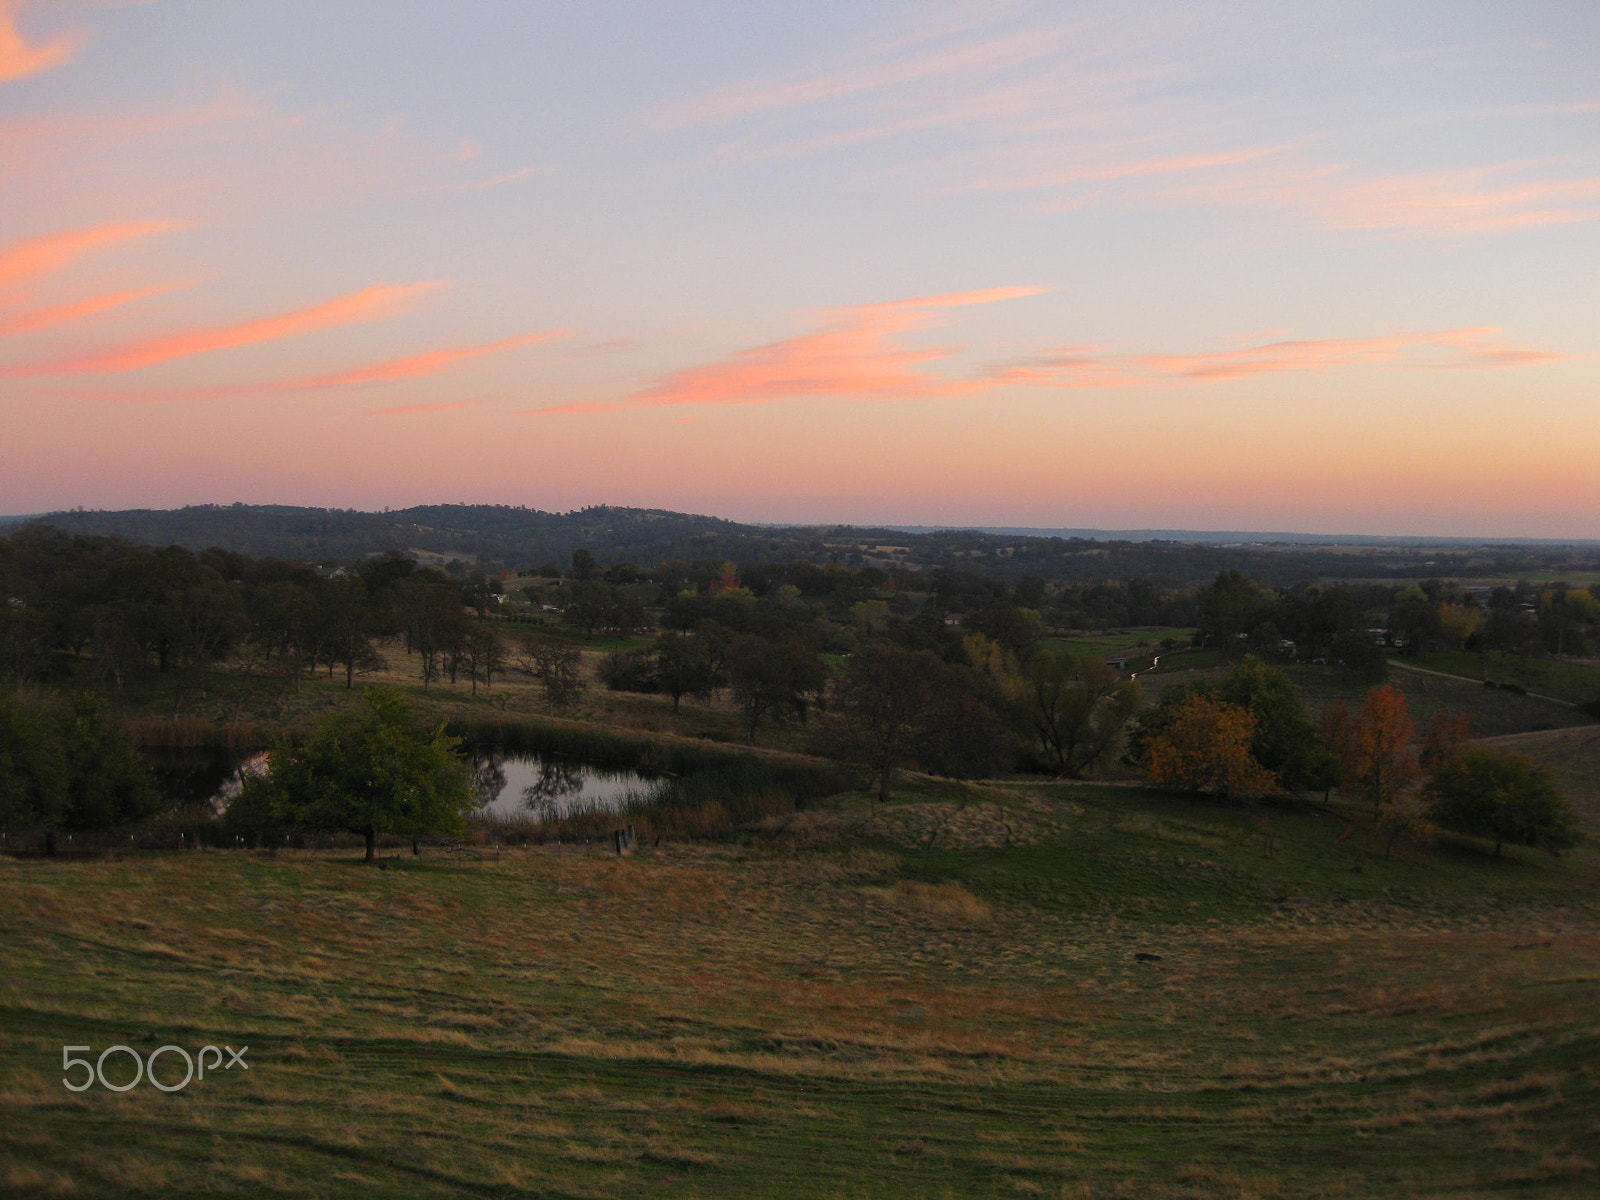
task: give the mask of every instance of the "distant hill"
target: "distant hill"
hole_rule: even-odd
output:
[[[1600,539],[1553,539],[1522,537],[1441,537],[1417,535],[1324,534],[1257,531],[1206,531],[1175,529],[1130,529],[1002,527],[891,526],[895,530],[910,533],[944,532],[954,529],[1008,536],[1046,537],[1120,541],[1172,541],[1184,543],[1224,545],[1295,545],[1400,547],[1565,546],[1600,548]]]
[[[77,535],[115,536],[141,545],[179,545],[197,551],[215,546],[251,555],[342,563],[394,549],[431,562],[458,563],[491,572],[566,563],[580,546],[604,564],[631,562],[645,568],[662,561],[805,562],[927,571],[944,568],[1010,580],[1030,577],[1077,580],[1148,578],[1179,584],[1208,579],[1231,567],[1272,586],[1319,578],[1550,577],[1600,569],[1600,542],[1475,542],[1465,539],[1332,539],[1322,535],[1071,530],[895,528],[755,525],[663,510],[599,506],[563,513],[496,505],[428,505],[384,512],[235,504],[192,506],[174,510],[72,511],[0,520],[0,528],[43,523]]]

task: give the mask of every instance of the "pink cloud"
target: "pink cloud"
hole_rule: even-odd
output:
[[[65,373],[118,373],[132,371],[183,357],[276,340],[337,327],[394,316],[408,309],[417,296],[439,285],[432,283],[377,285],[312,307],[232,326],[186,331],[133,343],[90,358],[8,369],[5,374],[22,375]]]
[[[79,36],[67,34],[59,36],[44,44],[33,46],[28,44],[17,27],[14,15],[18,5],[11,0],[0,0],[0,82],[18,79],[56,67],[70,61],[81,40]]]
[[[192,282],[159,285],[98,295],[59,305],[27,311],[10,317],[0,317],[0,336],[17,335],[63,324],[144,299],[193,286]]]
[[[1213,181],[1151,193],[1151,199],[1276,208],[1297,211],[1325,229],[1403,231],[1450,235],[1469,234],[1600,219],[1600,176],[1530,178],[1520,182],[1501,181],[1545,164],[1507,162],[1469,169],[1422,173],[1378,174],[1341,163],[1274,164],[1239,172]]]
[[[124,241],[186,227],[184,222],[155,220],[112,223],[43,235],[14,242],[0,250],[0,288],[31,277],[59,270],[92,251]]]
[[[297,390],[415,378],[434,374],[459,361],[549,341],[571,335],[570,329],[556,329],[521,335],[482,345],[441,349],[414,356],[342,371],[269,385],[260,385],[260,390]]]
[[[195,388],[153,388],[128,390],[74,389],[53,392],[71,398],[134,403],[217,399],[414,379],[437,374],[462,361],[570,336],[571,329],[556,329],[535,332],[481,345],[448,348],[319,375],[248,384],[227,384]]]
[[[650,388],[617,399],[589,401],[536,411],[537,415],[584,413],[690,404],[739,405],[767,403],[798,396],[917,398],[961,395],[995,385],[985,380],[948,381],[916,368],[951,356],[950,348],[906,349],[895,344],[895,337],[936,323],[935,311],[1039,294],[1047,288],[1014,287],[932,296],[832,310],[828,329],[745,351],[722,361],[678,371]]]
[[[1006,384],[1060,388],[1094,388],[1186,384],[1242,379],[1266,374],[1323,372],[1343,367],[1390,364],[1424,368],[1500,368],[1563,360],[1571,356],[1537,349],[1505,340],[1497,328],[1463,328],[1444,331],[1365,338],[1288,340],[1220,352],[1177,354],[1109,355],[1093,348],[1071,347],[995,371],[992,377]]]

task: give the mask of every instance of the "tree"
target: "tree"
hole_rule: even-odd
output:
[[[1538,626],[1547,649],[1559,659],[1571,655],[1585,654],[1584,628],[1600,619],[1600,604],[1588,590],[1557,585],[1541,594],[1539,603],[1540,611]]]
[[[1355,756],[1344,782],[1372,805],[1375,817],[1384,806],[1414,786],[1421,776],[1421,770],[1409,747],[1416,728],[1408,713],[1404,694],[1390,685],[1370,690],[1356,724]]]
[[[1387,672],[1387,657],[1376,636],[1364,629],[1352,628],[1338,633],[1332,640],[1329,650],[1330,660],[1340,666],[1347,675],[1353,678],[1368,680],[1381,680]]]
[[[155,814],[162,807],[162,798],[148,769],[133,743],[113,723],[105,704],[91,696],[73,696],[62,715],[64,752],[67,780],[61,824],[68,829],[106,829],[142,820]]]
[[[1223,796],[1248,797],[1271,794],[1277,787],[1276,777],[1253,758],[1250,748],[1257,722],[1249,710],[1203,694],[1191,694],[1177,705],[1160,731],[1148,739],[1143,748],[1142,764],[1154,782],[1197,792],[1213,792]]]
[[[465,637],[467,624],[459,586],[429,570],[412,575],[395,586],[396,602],[405,636],[407,650],[419,654],[422,666],[421,676],[426,690],[439,673],[442,656],[451,660]]]
[[[653,693],[660,690],[660,683],[656,673],[656,658],[650,649],[621,650],[617,649],[607,654],[601,661],[597,669],[597,676],[611,691],[627,691],[639,693]]]
[[[1076,779],[1111,748],[1142,702],[1137,682],[1120,676],[1113,668],[1096,658],[1039,650],[1033,655],[1018,685],[1021,712],[1045,753],[1054,761],[1057,773]]]
[[[0,829],[12,829],[57,821],[64,806],[66,783],[65,763],[58,730],[45,711],[34,705],[21,703],[12,698],[0,696]]]
[[[1235,569],[1227,569],[1220,572],[1214,581],[1201,590],[1198,598],[1200,609],[1197,637],[1201,644],[1213,644],[1230,657],[1239,654],[1248,644],[1249,636],[1266,617],[1272,606],[1272,596]]]
[[[1010,732],[987,699],[994,693],[981,673],[969,667],[945,663],[932,710],[927,715],[915,744],[915,758],[924,770],[949,778],[984,778],[1008,770],[1013,762],[1014,743]]]
[[[1334,756],[1339,765],[1339,782],[1344,782],[1354,778],[1359,766],[1360,740],[1358,722],[1343,699],[1336,699],[1320,716],[1318,722],[1318,735],[1323,744]]]
[[[266,774],[246,779],[241,799],[249,809],[269,811],[278,821],[312,828],[340,830],[364,836],[367,862],[374,861],[376,836],[385,833],[419,836],[457,832],[476,801],[471,772],[454,752],[459,740],[421,722],[414,710],[396,694],[369,688],[355,706],[325,716],[299,745],[281,743],[272,753]]]
[[[933,652],[908,650],[887,642],[869,642],[852,655],[839,692],[842,723],[834,748],[842,757],[852,758],[869,766],[877,780],[877,799],[886,803],[895,771],[924,733],[923,725],[937,703],[946,665]]]
[[[1428,816],[1444,829],[1493,841],[1497,857],[1506,843],[1556,851],[1576,845],[1581,838],[1575,814],[1557,789],[1549,771],[1526,757],[1481,748],[1465,752],[1436,772],[1427,790],[1432,800]]]
[[[1396,597],[1390,613],[1389,630],[1397,645],[1403,643],[1403,652],[1413,655],[1442,640],[1444,628],[1438,604],[1423,588],[1414,586],[1402,590]]]
[[[1248,710],[1257,722],[1250,749],[1255,760],[1276,776],[1279,786],[1289,791],[1324,790],[1337,781],[1340,767],[1333,754],[1323,745],[1294,684],[1283,670],[1271,666],[1250,655],[1215,686],[1215,697]]]
[[[1414,791],[1395,796],[1372,823],[1376,832],[1385,839],[1385,858],[1389,858],[1395,841],[1404,839],[1421,846],[1432,844],[1439,828],[1429,815],[1429,805],[1425,797]]]
[[[744,635],[734,640],[728,648],[728,670],[731,688],[746,726],[747,742],[753,743],[754,733],[762,720],[769,717],[779,718],[791,711],[805,721],[808,695],[820,689],[827,679],[816,653],[795,638],[776,643],[754,635]]]
[[[133,744],[111,721],[103,703],[82,694],[64,703],[25,704],[13,699],[0,700],[0,825],[41,825],[52,831],[46,839],[53,852],[55,827],[79,831],[108,829],[145,819],[159,810],[163,802],[149,771]]]
[[[199,686],[204,688],[210,663],[216,658],[224,656],[232,639],[246,627],[244,612],[236,591],[217,572],[206,566],[191,566],[181,584],[169,591],[166,599],[167,615],[181,645],[196,668]]]
[[[1419,764],[1425,772],[1434,773],[1457,758],[1471,740],[1470,722],[1466,714],[1458,710],[1446,711],[1442,710],[1435,713],[1430,720],[1419,755]]]
[[[1249,655],[1219,681],[1198,683],[1166,689],[1155,708],[1145,712],[1129,735],[1128,760],[1141,764],[1147,744],[1165,729],[1177,707],[1197,695],[1209,697],[1249,713],[1252,721],[1251,759],[1273,776],[1277,786],[1293,791],[1329,789],[1339,779],[1339,762],[1318,734],[1291,679],[1281,670]]]
[[[552,714],[573,704],[584,691],[581,653],[575,645],[531,634],[523,642],[517,663],[518,668],[539,681],[546,701]]]
[[[672,697],[675,713],[679,709],[681,698],[686,695],[706,699],[723,683],[713,660],[712,650],[707,638],[668,630],[658,637],[654,648],[656,663],[655,675],[661,690]]]
[[[296,688],[299,689],[303,664],[316,662],[324,635],[319,618],[317,599],[311,589],[288,580],[276,580],[258,586],[250,597],[251,637],[261,654],[263,665],[269,666],[273,658],[280,655],[289,660]]]
[[[612,625],[616,605],[613,589],[603,582],[578,580],[568,585],[564,610],[566,623],[580,630],[587,635],[591,635],[598,629]]]
[[[492,629],[479,624],[469,627],[462,641],[460,659],[469,676],[472,694],[476,695],[478,681],[482,680],[486,687],[492,687],[493,676],[502,670],[505,659],[505,648],[498,634]]]
[[[371,617],[367,587],[359,574],[330,579],[320,590],[318,618],[322,633],[323,650],[331,666],[337,663],[345,668],[347,690],[353,690],[353,679],[358,670],[375,670],[384,664],[372,643],[369,634]]]

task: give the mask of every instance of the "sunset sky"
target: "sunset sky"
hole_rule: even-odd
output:
[[[451,0],[0,0],[0,513],[240,502],[371,508],[441,502],[662,507],[752,521],[1278,530],[1600,538],[1600,4],[1590,0],[1035,3]]]

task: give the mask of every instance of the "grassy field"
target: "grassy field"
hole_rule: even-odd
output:
[[[1478,680],[1392,666],[1383,682],[1405,694],[1410,715],[1421,730],[1439,712],[1462,712],[1467,716],[1476,738],[1570,727],[1595,728],[1595,720],[1564,703],[1486,688]],[[1348,676],[1338,668],[1308,664],[1277,664],[1293,681],[1314,716],[1339,699],[1358,710],[1375,682]],[[1222,679],[1230,666],[1207,650],[1164,658],[1159,669],[1139,676],[1147,700],[1156,700],[1164,689],[1196,681]]]
[[[1600,875],[1593,863],[1453,844],[1385,859],[1353,815],[1314,809],[1242,809],[1118,786],[946,786],[923,781],[877,810],[857,794],[764,825],[737,844],[645,847],[628,859],[578,845],[509,851],[477,861],[390,859],[380,871],[338,856],[191,852],[63,861],[0,859],[0,1192],[10,1195],[559,1196],[1582,1197],[1600,1190]],[[64,1089],[62,1045],[248,1046],[249,1069],[215,1072],[175,1093]]]
[[[1513,683],[1530,691],[1574,703],[1587,703],[1600,699],[1600,668],[1591,663],[1512,655],[1491,654],[1483,656],[1466,651],[1422,653],[1405,661],[1421,668],[1478,680],[1487,679],[1500,683]]]
[[[1192,628],[1162,627],[1151,627],[1112,631],[1110,630],[1073,636],[1053,636],[1042,639],[1040,645],[1056,651],[1064,651],[1083,656],[1101,657],[1135,648],[1146,649],[1155,654],[1165,653],[1159,644],[1164,640],[1171,639],[1181,648],[1187,648],[1195,632]]]

